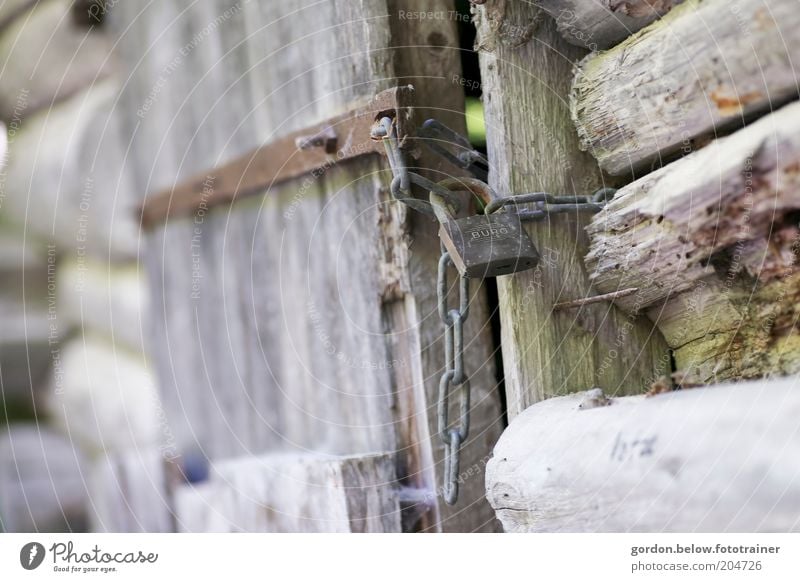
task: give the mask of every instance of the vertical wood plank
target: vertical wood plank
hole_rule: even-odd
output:
[[[437,500],[443,467],[435,414],[438,382],[443,366],[442,330],[436,309],[435,276],[439,251],[435,225],[389,200],[386,162],[373,159],[345,162],[321,173],[267,189],[265,194],[160,226],[148,235],[145,256],[155,312],[151,348],[177,437],[183,447],[197,443],[214,461],[277,451],[310,451],[341,455],[393,450],[403,485],[424,491],[422,506],[432,506],[415,529],[466,531],[494,528],[493,514],[484,499],[482,469],[502,426],[484,292],[475,286],[467,337],[474,392],[473,431],[463,453],[464,484],[459,506],[444,509]],[[426,21],[401,19],[398,11],[433,10],[423,2],[242,2],[233,6],[221,1],[193,3],[187,0],[170,6],[122,7],[114,26],[125,33],[120,50],[131,69],[131,81],[120,99],[142,113],[133,133],[134,161],[143,192],[159,189],[220,164],[258,144],[345,111],[386,87],[413,82],[422,107],[456,128],[462,123],[463,88],[449,80],[460,69],[454,18]],[[452,11],[450,1],[438,0],[436,10]],[[217,23],[212,34],[197,36],[210,23]]]
[[[645,319],[628,317],[609,304],[591,305],[578,310],[552,312],[554,303],[593,295],[582,260],[588,248],[584,228],[590,217],[585,215],[561,215],[527,228],[543,257],[537,269],[498,279],[501,313],[503,352],[509,419],[541,399],[600,385],[609,394],[641,392],[658,376],[668,372],[670,361],[664,340]],[[542,191],[564,194],[586,194],[603,185],[601,174],[592,158],[580,150],[566,99],[572,76],[573,63],[586,52],[567,43],[558,33],[553,19],[530,4],[495,0],[477,9],[478,47],[481,52],[481,68],[492,186],[502,194]]]

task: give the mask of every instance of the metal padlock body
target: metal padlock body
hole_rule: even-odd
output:
[[[534,268],[538,263],[540,258],[539,253],[522,226],[517,216],[506,213],[499,213],[488,215],[476,215],[453,220],[440,226],[440,236],[452,259],[454,264],[461,275],[470,278],[485,278],[501,276]]]
[[[457,269],[462,276],[472,278],[487,278],[510,274],[530,269],[538,264],[540,257],[536,248],[523,227],[519,217],[515,214],[503,212],[486,215],[476,215],[455,219],[446,203],[442,197],[432,192],[431,201],[440,224],[439,235]],[[442,180],[439,185],[451,190],[468,190],[483,200],[485,205],[497,198],[485,182],[467,178]]]

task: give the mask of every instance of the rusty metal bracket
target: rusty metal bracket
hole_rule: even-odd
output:
[[[410,123],[413,87],[409,85],[381,91],[365,106],[295,132],[263,145],[220,167],[146,198],[140,209],[142,226],[149,227],[175,216],[190,215],[200,208],[231,203],[243,197],[260,193],[277,184],[349,159],[375,154],[386,155],[383,144],[370,138],[370,131],[375,121],[388,116],[394,120],[400,143],[404,143]]]

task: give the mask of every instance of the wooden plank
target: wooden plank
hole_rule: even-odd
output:
[[[166,462],[162,451],[157,447],[142,447],[99,456],[94,461],[85,481],[89,494],[87,509],[89,517],[89,531],[116,533],[146,532],[153,533],[174,531],[172,501],[167,487]]]
[[[175,515],[179,531],[196,533],[215,532],[284,532],[379,533],[400,531],[400,511],[397,494],[394,488],[395,473],[394,460],[391,455],[377,455],[334,457],[311,454],[272,454],[230,460],[215,464],[209,482],[182,485],[175,491]]]
[[[406,108],[412,105],[413,86],[403,86],[382,91],[363,107],[283,136],[217,168],[211,169],[178,185],[147,197],[142,207],[142,222],[146,226],[177,216],[194,214],[201,208],[206,209],[219,204],[229,204],[241,197],[260,193],[284,181],[320,173],[331,165],[364,155],[385,153],[381,141],[371,139],[371,130],[375,122],[384,115],[396,119],[400,140],[405,139]],[[329,145],[311,147],[305,145],[316,136],[329,140]]]
[[[541,8],[555,19],[558,30],[566,40],[572,44],[595,51],[609,48],[661,17],[674,7],[680,4],[683,0],[534,0],[533,4]]]
[[[63,100],[110,76],[114,69],[110,42],[105,36],[88,28],[77,26],[70,12],[73,0],[38,1],[27,13],[20,13],[0,33],[0,77],[4,81],[0,86],[0,118],[7,120],[18,119]],[[16,0],[10,3],[6,1],[0,11],[0,20],[25,9],[27,4]]]
[[[798,376],[779,381],[764,381],[672,392],[650,398],[634,397],[606,400],[595,391],[552,399],[532,406],[513,421],[497,445],[487,468],[487,494],[507,532],[686,532],[784,532],[800,530],[800,481],[795,460],[800,452],[800,434],[796,420],[800,410]]]
[[[748,117],[768,111],[797,96],[798,90],[793,63],[800,59],[800,13],[794,0],[746,0],[732,4],[724,0],[688,0],[657,23],[608,51],[587,57],[577,68],[571,98],[572,115],[584,148],[596,157],[602,169],[612,174],[623,174],[649,167],[674,154],[687,153],[695,149],[704,137],[742,125]]]
[[[648,312],[664,333],[675,354],[677,366],[689,382],[706,382],[800,371],[798,367],[797,300],[800,278],[796,261],[799,227],[797,222],[800,156],[800,104],[793,103],[737,132],[622,188],[605,210],[596,215],[587,229],[592,243],[586,261],[593,282],[601,292],[636,287],[638,292],[614,300],[626,310]]]
[[[435,400],[444,359],[441,326],[436,315],[435,272],[439,251],[435,225],[389,200],[387,167],[377,158],[366,157],[327,168],[324,173],[277,185],[256,196],[161,225],[149,232],[145,257],[155,315],[152,322],[153,358],[177,447],[199,446],[213,461],[261,453],[306,450],[337,455],[397,451],[398,478],[406,488],[420,491],[420,504],[404,498],[405,516],[415,512],[420,519],[405,519],[407,529],[463,531],[495,529],[492,513],[483,496],[482,471],[488,452],[500,433],[501,421],[485,295],[477,285],[467,330],[473,375],[473,434],[464,449],[462,499],[458,507],[445,508],[436,503],[442,470],[442,447],[435,429]],[[440,75],[441,70],[459,70],[455,20],[413,23],[398,18],[399,6],[376,0],[357,6],[349,2],[268,5],[252,2],[231,7],[223,2],[151,4],[146,10],[121,4],[109,16],[109,25],[121,34],[120,53],[131,68],[131,80],[119,100],[132,110],[141,112],[132,135],[132,159],[143,192],[161,189],[236,158],[254,147],[349,110],[386,87],[413,82],[421,112],[435,110],[448,123],[463,110],[461,87]],[[183,57],[180,50],[214,21],[216,34],[203,35]],[[151,47],[141,64],[141,47]],[[179,66],[170,66],[175,55],[182,58]],[[185,28],[163,23],[185,22]]]
[[[503,357],[509,418],[546,397],[599,386],[611,393],[642,392],[657,376],[669,371],[669,356],[661,336],[645,318],[629,317],[609,304],[591,305],[578,310],[553,310],[554,304],[594,294],[581,259],[589,242],[582,228],[591,218],[585,215],[559,215],[545,222],[532,224],[527,228],[543,259],[535,270],[497,279],[501,312]],[[571,74],[571,62],[585,52],[566,43],[558,33],[553,19],[525,3],[506,3],[502,10],[491,3],[478,8],[479,46],[483,47],[481,61],[491,185],[500,193],[544,191],[560,194],[588,194],[603,183],[594,161],[579,149],[566,102]],[[537,22],[533,35],[523,44],[513,44],[513,31],[521,30]]]

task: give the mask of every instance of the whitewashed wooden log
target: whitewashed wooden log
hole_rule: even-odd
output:
[[[146,309],[146,292],[139,267],[136,263],[114,263],[100,261],[90,256],[82,255],[74,258],[69,257],[59,262],[57,270],[57,312],[65,333],[70,328],[80,335],[103,336],[110,345],[141,353],[145,351],[146,325],[143,319]]]
[[[583,228],[592,217],[579,213],[530,224],[528,231],[543,257],[536,269],[497,279],[500,307],[503,359],[509,419],[539,400],[597,384],[610,392],[623,391],[641,392],[654,377],[666,372],[670,361],[665,343],[645,317],[631,317],[607,303],[588,306],[580,310],[553,311],[553,305],[592,294],[589,277],[581,258],[589,244]],[[479,47],[494,43],[494,48],[481,53],[488,154],[492,167],[489,180],[496,191],[506,193],[542,191],[584,195],[602,186],[602,177],[591,157],[580,151],[566,104],[572,62],[585,52],[568,44],[558,35],[554,20],[526,2],[489,3],[478,8]],[[519,46],[513,42],[515,31],[538,19],[538,25],[525,43]],[[487,40],[498,35],[507,40],[499,42]]]
[[[623,531],[784,532],[800,530],[800,472],[796,461],[800,452],[800,433],[797,422],[800,411],[800,379],[794,377],[778,381],[764,381],[678,391],[650,398],[630,397],[609,400],[599,396],[599,390],[556,398],[536,404],[514,419],[499,441],[487,469],[487,496],[507,532],[619,532]]]
[[[373,455],[338,457],[309,454],[272,454],[232,460],[213,464],[210,482],[183,485],[175,491],[175,516],[179,531],[199,533],[208,532],[400,532],[400,507],[396,490],[393,455]]]
[[[622,188],[611,203],[586,227],[591,241],[586,260],[593,284],[602,293],[636,287],[637,292],[614,300],[629,312],[647,311],[658,324],[675,353],[679,369],[692,373],[693,381],[702,382],[800,371],[800,344],[796,327],[800,277],[796,258],[800,229],[796,216],[800,203],[800,104],[793,103],[737,132]]]
[[[106,261],[135,257],[138,251],[138,222],[133,211],[140,198],[130,183],[130,169],[126,162],[127,141],[121,137],[118,114],[114,105],[118,87],[112,79],[94,86],[51,109],[24,119],[9,146],[9,159],[4,191],[6,196],[3,208],[9,218],[19,224],[26,224],[31,238],[35,236],[57,243],[60,256],[68,259],[91,255]]]
[[[378,450],[397,451],[397,471],[406,485],[434,492],[441,481],[443,448],[436,432],[435,402],[444,359],[442,326],[436,318],[436,267],[439,251],[435,223],[411,217],[404,208],[388,200],[386,165],[376,159],[363,159],[268,189],[264,195],[152,229],[143,246],[153,301],[153,359],[178,442],[185,447],[200,446],[213,461],[269,452],[306,450],[335,454],[362,454]],[[384,0],[280,3],[183,0],[140,7],[119,2],[109,14],[108,26],[119,34],[119,54],[129,68],[130,80],[119,99],[124,109],[137,113],[126,122],[140,192],[157,190],[209,169],[264,142],[353,108],[399,80],[415,84],[418,109],[434,108],[438,117],[457,128],[463,106],[463,88],[440,74],[459,68],[455,20],[403,21]],[[462,467],[481,467],[502,423],[484,291],[476,284],[467,327],[473,390],[472,435],[463,448]],[[415,528],[461,532],[496,527],[483,494],[480,477],[463,484],[459,507],[437,506]],[[403,10],[452,10],[447,0],[404,2]],[[185,25],[164,29],[175,17]]]
[[[778,106],[798,95],[794,63],[800,61],[800,13],[794,0],[744,0],[732,3],[725,0],[689,0],[668,13],[664,18],[610,50],[584,59],[576,71],[571,98],[572,115],[584,148],[596,157],[602,169],[612,174],[622,174],[641,169],[672,155],[692,151],[696,146],[694,140],[743,124],[746,118]]]
[[[94,459],[86,478],[90,497],[87,507],[89,531],[114,533],[137,532],[174,532],[174,523],[171,497],[167,487],[166,465],[169,461],[160,448],[142,447],[102,455]]]
[[[87,334],[62,344],[55,349],[47,406],[55,425],[91,456],[104,452],[111,453],[142,447],[157,447],[169,440],[170,429],[143,355],[128,351],[120,346],[115,346],[102,336]]]
[[[0,73],[0,117],[5,120],[26,116],[42,108],[46,108],[94,84],[113,73],[114,65],[109,39],[99,32],[76,24],[71,13],[72,0],[50,0],[37,2],[28,13],[20,14],[0,33],[0,60],[4,64]]]
[[[533,4],[543,9],[555,19],[558,30],[568,42],[594,51],[609,48],[662,16],[684,0],[534,0]]]
[[[69,440],[48,428],[34,424],[12,424],[4,427],[0,439],[0,532],[41,532],[82,531],[86,526],[86,507],[89,497],[84,481],[86,465],[81,450],[75,450]]]

